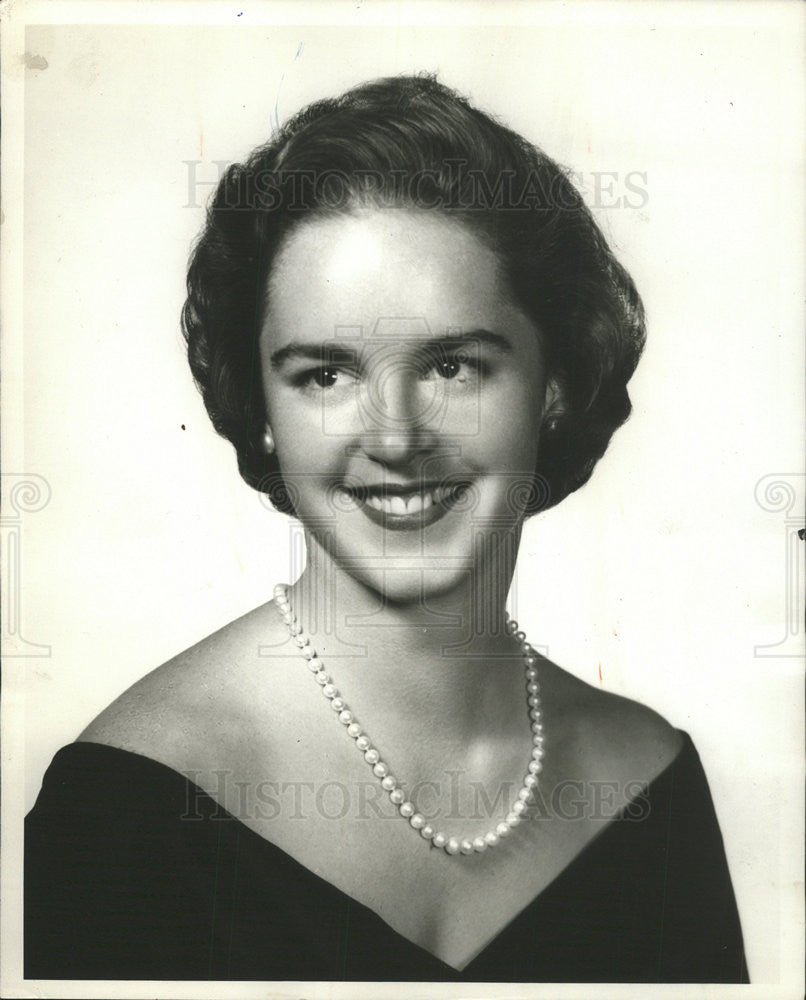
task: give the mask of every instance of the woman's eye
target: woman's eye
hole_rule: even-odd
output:
[[[439,361],[436,369],[438,374],[445,379],[451,379],[457,376],[461,368],[460,363],[454,359],[447,359]]]
[[[354,376],[343,369],[332,365],[325,365],[303,372],[297,378],[297,384],[303,388],[328,390],[337,387],[343,387],[354,381]]]
[[[470,376],[479,368],[478,361],[466,351],[462,351],[455,354],[440,351],[437,356],[432,358],[430,366],[430,372],[437,377],[444,380],[452,380],[461,375]]]
[[[312,373],[312,381],[321,388],[329,388],[336,384],[338,373],[336,369],[328,368],[321,368]]]

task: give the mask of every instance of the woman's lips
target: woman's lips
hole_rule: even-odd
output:
[[[387,487],[372,487],[356,489],[342,488],[340,494],[345,506],[351,504],[362,511],[372,522],[390,530],[413,530],[428,526],[440,519],[462,498],[469,484],[462,482],[449,485],[436,485],[413,489]]]

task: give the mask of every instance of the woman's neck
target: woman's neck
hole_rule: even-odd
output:
[[[506,631],[505,603],[514,567],[495,566],[495,573],[466,575],[459,584],[443,591],[409,594],[405,600],[393,600],[339,566],[309,538],[307,568],[288,595],[298,621],[312,641],[337,686],[354,709],[415,722],[419,726],[440,725],[456,732],[457,737],[504,723],[514,696],[522,702],[522,661],[518,645]]]

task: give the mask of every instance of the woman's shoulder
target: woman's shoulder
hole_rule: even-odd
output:
[[[614,777],[644,780],[648,782],[657,777],[678,755],[686,742],[684,734],[653,709],[637,701],[589,684],[550,661],[542,657],[541,674],[544,710],[547,728],[551,725],[558,737],[567,772],[585,774],[593,780],[609,781]]]
[[[281,671],[282,659],[276,654],[289,637],[270,603],[258,607],[229,623],[151,671],[127,689],[98,715],[80,734],[75,741],[104,744],[150,757],[177,769],[189,757],[210,756],[217,743],[243,731],[245,711],[251,706],[255,711],[275,686],[271,680]]]

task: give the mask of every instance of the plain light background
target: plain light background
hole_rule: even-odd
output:
[[[648,4],[622,17],[558,17],[555,5],[532,5],[534,24],[521,23],[523,8],[500,4],[483,26],[451,13],[443,24],[259,25],[232,12],[232,26],[36,25],[26,32],[24,168],[24,469],[49,483],[51,502],[22,522],[22,631],[27,640],[50,645],[50,657],[27,658],[17,677],[24,686],[24,805],[31,808],[50,757],[132,682],[173,655],[271,596],[272,584],[290,578],[290,523],[239,480],[232,447],[214,434],[188,372],[178,324],[189,247],[199,228],[218,162],[240,159],[303,104],[373,77],[428,69],[580,174],[585,195],[644,298],[648,314],[648,348],[631,386],[634,412],[585,488],[526,528],[511,604],[533,643],[587,682],[645,702],[692,735],[710,779],[741,913],[752,981],[777,984],[795,938],[786,936],[792,910],[791,862],[799,827],[788,811],[801,770],[802,659],[755,656],[755,648],[782,639],[787,570],[784,520],[756,503],[755,486],[765,475],[802,473],[802,162],[801,54],[795,18],[736,17],[704,4],[661,20]],[[619,205],[629,173],[647,195]]]

